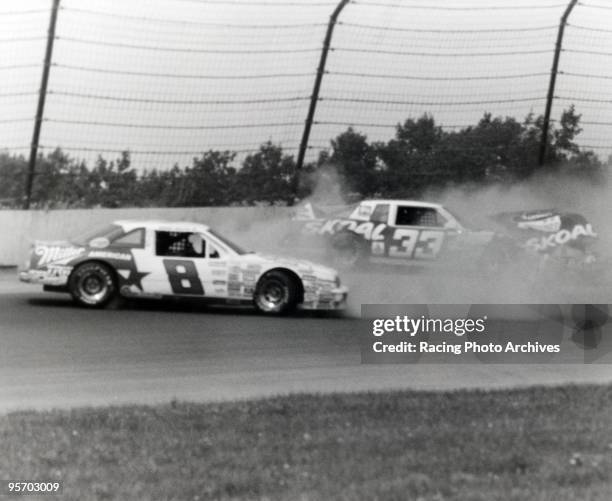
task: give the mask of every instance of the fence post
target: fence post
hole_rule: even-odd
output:
[[[563,39],[564,31],[568,18],[573,8],[578,0],[571,0],[561,18],[558,31],[550,79],[542,130],[539,155],[539,167],[545,164],[547,151],[549,127],[550,121],[550,117],[555,88],[558,66]]]
[[[48,31],[48,35],[41,83],[31,145],[26,186],[26,193],[24,207],[27,211],[30,207],[33,183],[35,172],[40,133],[44,112],[44,108],[50,69],[51,64],[57,17],[60,0],[52,0],[52,5]]]
[[[317,103],[321,84],[325,69],[326,62],[334,29],[339,15],[343,9],[350,0],[341,0],[331,15],[329,21],[323,44],[322,50],[315,80],[309,108],[301,141],[296,165],[296,169],[299,170],[303,167],[304,158],[308,143],[310,132]]]

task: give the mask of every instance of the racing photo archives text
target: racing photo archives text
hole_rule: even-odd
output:
[[[466,341],[461,344],[456,343],[420,341],[416,342],[408,341],[399,341],[388,344],[378,340],[373,342],[371,350],[375,353],[450,353],[456,355],[464,353],[560,353],[560,344],[543,344],[538,342],[516,343],[509,341],[500,344],[491,342],[485,344],[481,341]],[[487,316],[476,318],[445,319],[420,317],[414,318],[404,315],[396,315],[395,318],[379,318],[372,320],[372,334],[378,338],[387,334],[404,334],[414,337],[420,334],[450,334],[458,337],[462,337],[467,334],[485,334]]]

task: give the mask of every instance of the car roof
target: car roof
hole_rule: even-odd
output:
[[[413,206],[433,208],[439,208],[443,207],[442,204],[422,201],[416,200],[394,199],[368,199],[362,201],[361,204],[366,203],[372,204],[375,203],[388,203],[398,205]]]
[[[208,225],[200,223],[187,221],[150,220],[118,220],[113,223],[124,228],[125,231],[130,231],[137,228],[150,228],[155,230],[197,232],[207,231],[210,229]]]

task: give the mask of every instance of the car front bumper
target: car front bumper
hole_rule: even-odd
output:
[[[66,286],[70,270],[62,268],[63,269],[51,268],[52,269],[42,270],[31,269],[19,271],[18,276],[20,281],[25,283],[46,285],[56,287]]]
[[[345,286],[340,286],[320,294],[314,299],[309,301],[305,301],[298,305],[299,309],[306,310],[341,310],[345,309],[348,296],[348,288]]]

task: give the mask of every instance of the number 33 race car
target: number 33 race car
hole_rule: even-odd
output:
[[[296,308],[316,310],[335,310],[344,308],[348,289],[341,285],[337,272],[330,268],[307,261],[265,256],[243,250],[205,225],[185,222],[133,221],[118,221],[97,231],[69,242],[34,242],[24,270],[20,271],[20,279],[25,282],[42,284],[44,290],[70,293],[76,302],[87,307],[102,307],[118,296],[140,298],[161,298],[171,296],[209,299],[218,302],[252,304],[264,314],[284,314]]]
[[[352,267],[369,262],[382,264],[427,266],[445,262],[458,266],[469,268],[470,263],[482,269],[493,271],[520,258],[526,258],[538,263],[554,260],[564,264],[591,265],[596,258],[591,248],[598,235],[582,215],[551,210],[522,211],[497,214],[491,219],[503,228],[503,232],[496,228],[485,230],[468,229],[457,217],[440,204],[420,201],[379,199],[362,201],[348,216],[331,218],[316,218],[312,205],[306,204],[294,219],[297,223],[284,241],[290,244],[298,242],[305,248],[308,240],[326,249],[334,263],[340,267]]]

